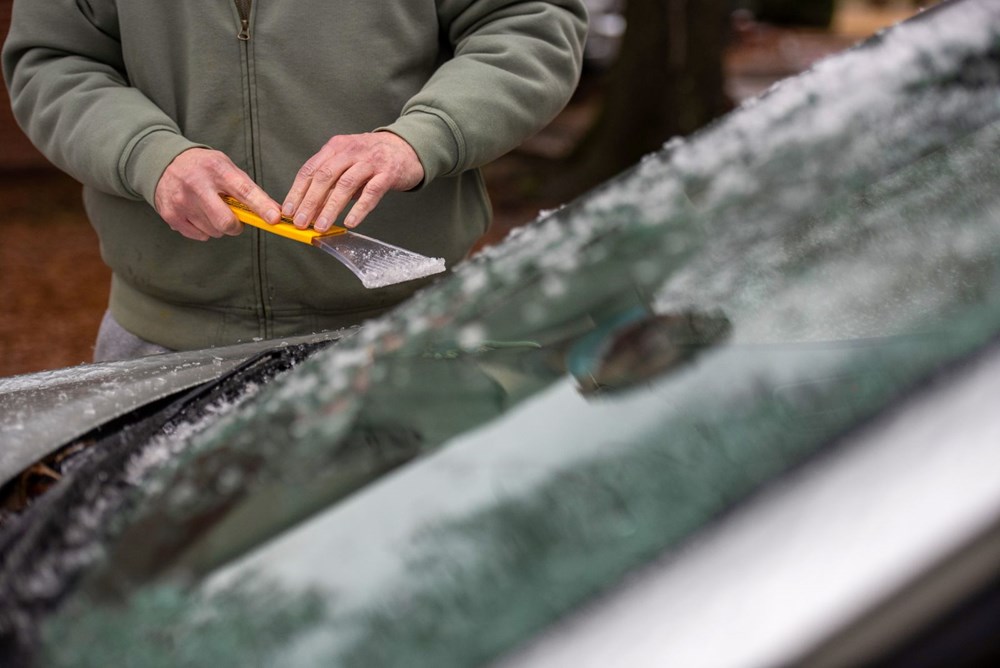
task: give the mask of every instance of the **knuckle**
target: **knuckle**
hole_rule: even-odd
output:
[[[325,165],[315,170],[314,179],[320,182],[326,183],[334,181],[335,174],[329,166]]]
[[[255,191],[255,187],[253,183],[245,181],[242,181],[237,185],[236,190],[238,195],[245,200],[249,198]]]
[[[353,142],[353,135],[336,135],[329,140],[326,144],[327,147],[336,151],[342,151],[349,147]]]
[[[311,179],[317,168],[315,161],[309,160],[301,167],[298,173],[299,177],[307,179]]]
[[[360,180],[356,174],[348,172],[342,175],[338,183],[338,188],[342,190],[346,190],[352,192],[356,190],[360,184]]]
[[[206,161],[206,165],[210,171],[220,174],[226,172],[229,166],[227,161],[220,155],[214,154]]]
[[[391,183],[389,178],[385,176],[376,176],[369,181],[366,189],[375,194],[384,195],[391,189],[390,187]]]
[[[336,219],[341,209],[341,205],[332,199],[331,199],[324,208],[320,216],[331,220]]]
[[[368,200],[378,201],[386,194],[387,190],[381,183],[370,183],[364,190],[362,197]]]
[[[365,218],[371,211],[374,207],[374,202],[367,198],[360,198],[350,210],[350,217],[357,220]]]

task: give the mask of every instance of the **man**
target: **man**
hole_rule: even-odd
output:
[[[103,360],[160,350],[190,349],[339,328],[378,315],[413,293],[420,281],[368,291],[339,263],[313,249],[251,228],[245,231],[219,195],[235,196],[271,222],[285,212],[301,227],[363,226],[366,234],[453,264],[462,258],[490,223],[490,208],[478,167],[506,152],[546,124],[568,101],[579,75],[586,16],[580,0],[409,0],[405,2],[228,0],[177,3],[154,0],[17,0],[1,60],[15,115],[28,136],[51,161],[84,184],[84,203],[113,274],[109,306],[95,356]]]

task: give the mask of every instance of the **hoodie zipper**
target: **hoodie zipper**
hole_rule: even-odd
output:
[[[253,129],[254,125],[253,108],[253,66],[251,62],[251,49],[248,43],[251,37],[250,30],[250,20],[252,4],[252,0],[234,0],[239,19],[239,29],[236,38],[241,41],[244,61],[246,65],[246,84],[248,93],[247,108],[247,119],[250,125],[251,138],[250,153],[250,162],[248,166],[251,171],[251,176],[255,177],[256,163],[256,158],[253,143]]]
[[[240,21],[240,25],[237,38],[242,41],[246,41],[250,39],[249,24],[252,0],[234,0]]]
[[[245,60],[247,64],[247,87],[248,93],[251,97],[248,101],[247,120],[250,125],[251,138],[250,153],[250,165],[251,177],[256,173],[256,160],[253,133],[254,122],[252,92],[253,88],[252,73],[252,67],[250,61],[250,50],[247,43],[251,39],[250,28],[250,20],[252,5],[252,0],[234,0],[239,19],[238,40],[244,43],[243,47]],[[271,333],[268,324],[269,317],[266,294],[264,266],[264,239],[262,234],[255,230],[254,244],[257,269],[257,296],[261,311],[260,334],[265,338],[269,338]]]

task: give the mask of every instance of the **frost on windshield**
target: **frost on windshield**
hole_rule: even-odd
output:
[[[146,668],[173,668],[183,666],[280,665],[275,649],[304,629],[321,623],[323,619],[322,600],[307,593],[291,593],[258,581],[244,583],[216,592],[200,601],[198,611],[192,611],[187,594],[178,587],[156,591],[136,599],[135,608],[127,613],[114,608],[97,611],[80,611],[86,621],[51,629],[45,665],[54,667],[101,668],[118,665],[132,647],[143,645],[155,636],[161,651],[147,653],[140,663]],[[85,654],[79,653],[79,647],[88,644],[95,633],[100,635],[112,627],[120,630],[113,642],[101,643]]]
[[[234,461],[258,462],[240,473],[239,494],[296,484],[296,493],[324,504],[455,435],[490,420],[588,361],[577,344],[605,328],[609,337],[593,347],[599,354],[621,339],[624,330],[609,326],[692,312],[720,324],[730,345],[802,341],[832,341],[915,333],[947,327],[951,315],[976,304],[996,282],[998,149],[1000,108],[996,6],[968,3],[948,21],[917,21],[866,46],[817,64],[814,71],[788,81],[687,141],[673,141],[630,171],[576,202],[549,214],[458,268],[452,276],[284,378],[249,407],[219,421],[176,464],[181,473],[156,504],[159,521],[189,522],[201,505],[229,507],[235,498],[183,494],[196,470],[201,481],[220,450]]]
[[[576,470],[613,490],[609,498],[638,502],[649,522],[630,534],[593,526],[604,547],[600,574],[569,583],[540,603],[515,569],[493,578],[491,561],[467,564],[487,604],[469,607],[484,616],[510,592],[521,594],[508,641],[531,631],[695,527],[759,484],[881,408],[938,366],[974,350],[1000,329],[1000,164],[1000,6],[970,1],[909,24],[785,82],[690,139],[672,141],[632,170],[517,232],[352,337],[320,353],[191,440],[190,447],[163,469],[105,565],[104,574],[129,573],[131,555],[169,554],[177,559],[136,575],[137,585],[167,566],[197,578],[424,453],[480,437],[499,452],[546,453],[556,462],[505,483],[526,496]],[[441,586],[398,578],[381,583],[382,606],[366,616],[373,628],[407,624],[395,611],[400,599],[440,601],[423,589]],[[330,601],[356,585],[303,556],[287,555],[307,576],[330,584]],[[532,573],[552,573],[589,548],[586,535],[570,550],[551,549]],[[409,639],[412,658],[429,637],[444,651],[460,642],[445,629],[417,626]],[[688,461],[702,462],[665,486],[648,462]],[[627,356],[650,345],[655,374]],[[526,415],[535,407],[552,429],[529,431]],[[672,349],[692,332],[700,333],[691,356]],[[599,392],[602,377],[630,390],[605,397]],[[448,490],[475,493],[459,471]],[[541,514],[546,505],[527,501],[514,507]],[[783,344],[803,344],[800,354],[784,354]],[[467,513],[491,512],[488,498]],[[544,552],[547,537],[527,536]],[[604,472],[629,471],[619,480]]]

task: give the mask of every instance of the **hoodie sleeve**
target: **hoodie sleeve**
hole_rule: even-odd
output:
[[[586,11],[580,0],[521,1],[507,0],[438,0],[437,7],[443,34],[454,55],[444,62],[423,88],[407,102],[399,119],[382,129],[398,134],[414,147],[426,170],[425,184],[439,176],[451,176],[486,163],[509,151],[550,122],[569,100],[579,80],[587,21]]]
[[[14,116],[31,141],[52,163],[83,183],[120,196],[152,202],[155,187],[164,169],[181,151],[200,145],[183,138],[177,124],[136,88],[130,87],[122,56],[115,3],[104,0],[17,0],[14,4],[10,31],[2,51],[3,74],[10,94]]]

